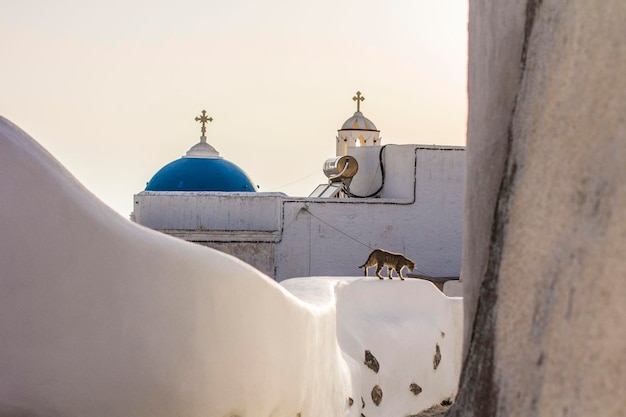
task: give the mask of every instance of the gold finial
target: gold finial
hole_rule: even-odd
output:
[[[204,138],[206,131],[206,123],[208,122],[212,122],[212,117],[207,117],[206,115],[206,111],[202,109],[202,116],[199,116],[195,117],[195,120],[201,122],[202,126],[201,129],[202,135]]]
[[[361,111],[360,110],[360,103],[362,100],[363,102],[365,98],[362,96],[360,91],[357,91],[356,96],[353,97],[353,100],[357,102],[357,112]]]

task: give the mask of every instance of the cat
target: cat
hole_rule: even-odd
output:
[[[380,272],[384,266],[388,266],[389,279],[392,279],[392,270],[395,270],[400,279],[404,280],[402,274],[402,270],[405,266],[410,271],[415,270],[415,262],[409,259],[402,254],[391,252],[381,249],[375,249],[370,254],[365,264],[364,264],[358,268],[364,268],[364,275],[367,276],[368,268],[377,264],[376,275],[380,280],[384,279],[380,274]]]

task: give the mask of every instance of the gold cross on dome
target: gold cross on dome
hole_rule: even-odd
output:
[[[360,102],[364,101],[365,98],[362,96],[360,91],[357,91],[356,96],[353,97],[353,100],[357,102],[357,111],[360,111]]]
[[[202,109],[202,116],[199,116],[195,117],[195,120],[201,122],[202,126],[201,128],[202,136],[205,136],[206,128],[206,123],[211,122],[213,121],[212,117],[207,117],[206,115],[206,111]]]

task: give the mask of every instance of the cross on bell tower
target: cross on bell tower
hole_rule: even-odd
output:
[[[207,117],[206,115],[206,111],[202,109],[202,115],[200,116],[195,117],[195,121],[199,121],[202,124],[201,129],[202,137],[201,135],[201,140],[202,142],[206,142],[206,135],[205,137],[206,129],[206,123],[211,122],[213,121],[212,117]]]
[[[365,98],[362,96],[360,91],[357,91],[356,96],[353,97],[353,100],[357,102],[357,112],[361,111],[360,110],[360,102],[364,101]]]

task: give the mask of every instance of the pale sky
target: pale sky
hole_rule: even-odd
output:
[[[200,139],[200,124],[193,120],[204,108],[214,120],[207,128],[207,140],[225,158],[243,168],[262,191],[281,191],[294,196],[306,196],[320,183],[327,182],[321,168],[325,159],[334,156],[336,132],[357,108],[352,98],[358,89],[365,98],[360,110],[381,129],[382,143],[465,145],[467,109],[466,77],[467,55],[467,0],[320,0],[305,2],[289,0],[172,1],[0,0],[0,113],[31,135],[102,201],[127,218],[133,208],[133,198],[162,166],[180,157]]]

